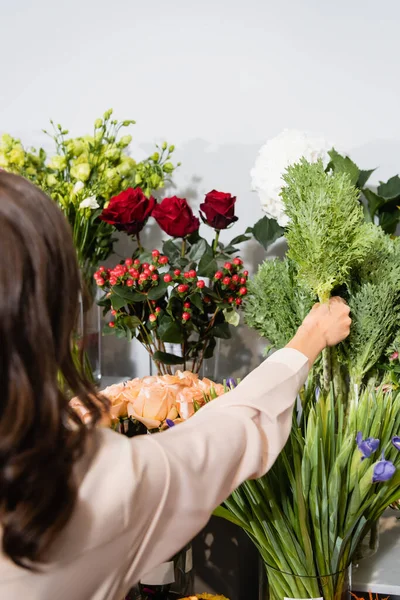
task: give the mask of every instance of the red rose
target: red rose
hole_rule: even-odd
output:
[[[160,226],[169,236],[183,238],[191,234],[199,229],[200,223],[199,219],[193,215],[192,211],[186,200],[175,196],[170,198],[165,198],[160,204],[155,206],[152,215]]]
[[[140,188],[128,188],[110,200],[108,207],[103,210],[99,218],[104,221],[116,227],[117,230],[124,231],[130,235],[136,235],[142,230],[147,220],[151,214],[156,203],[153,197],[147,198]]]
[[[206,194],[204,203],[200,204],[200,209],[205,213],[201,215],[205,223],[217,230],[225,229],[239,219],[234,214],[236,198],[230,194],[214,190]]]

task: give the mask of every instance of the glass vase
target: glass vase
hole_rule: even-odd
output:
[[[172,365],[168,365],[168,371],[172,374],[179,370],[181,371],[185,370],[198,373],[200,378],[207,378],[216,383],[222,383],[218,381],[219,367],[220,339],[217,339],[213,355],[211,358],[205,359],[202,362],[198,370],[198,364],[190,360],[186,362],[186,365],[182,364]],[[182,350],[180,344],[171,344],[165,343],[165,352],[181,357],[182,355]],[[150,375],[154,375],[161,374],[157,365],[150,356]]]
[[[125,600],[176,600],[183,597],[192,595],[194,586],[194,576],[193,561],[192,544],[190,543],[179,552],[169,561],[163,563],[142,576],[140,581],[129,593]]]
[[[353,560],[353,565],[364,559],[372,556],[378,551],[379,545],[379,520],[373,523],[370,529],[363,539],[361,540],[356,549]]]
[[[350,600],[351,596],[351,566],[344,570],[333,574],[329,574],[318,576],[310,576],[298,575],[272,568],[270,565],[263,564],[262,570],[266,573],[266,577],[260,577],[260,591],[259,600],[290,600],[294,599],[299,600]]]
[[[101,377],[101,310],[97,303],[99,295],[98,288],[92,290],[92,294],[86,294],[84,297],[80,296],[79,307],[79,319],[77,329],[77,336],[79,348],[84,352],[85,367],[89,367],[95,383],[100,383]]]

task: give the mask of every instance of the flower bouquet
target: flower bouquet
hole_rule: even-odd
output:
[[[144,195],[150,197],[152,191],[162,188],[169,179],[175,168],[170,161],[174,148],[165,142],[148,158],[138,163],[130,156],[127,150],[132,140],[132,136],[127,134],[120,136],[121,131],[134,124],[133,120],[118,121],[112,118],[111,108],[95,121],[92,134],[71,138],[67,130],[51,121],[53,133],[44,132],[54,141],[55,153],[48,158],[44,149],[27,152],[19,141],[6,134],[0,139],[0,167],[25,177],[40,187],[59,204],[71,226],[79,263],[85,280],[90,291],[94,268],[111,254],[115,240],[113,228],[99,218],[102,211],[108,204],[111,198],[126,188],[140,185]]]
[[[133,255],[111,269],[100,266],[95,275],[96,283],[105,293],[100,302],[105,315],[112,315],[104,331],[130,340],[135,336],[149,353],[157,368],[159,374],[172,374],[174,366],[181,365],[183,369],[199,373],[205,360],[212,357],[218,340],[230,338],[230,327],[239,325],[239,312],[247,292],[248,271],[243,269],[243,262],[238,256],[234,257],[238,245],[254,237],[263,243],[276,237],[278,231],[272,228],[266,217],[242,234],[223,244],[220,238],[222,231],[228,229],[237,219],[235,212],[236,196],[214,190],[208,193],[200,207],[200,216],[204,224],[215,230],[212,245],[199,233],[200,219],[195,216],[186,199],[175,197],[164,198],[159,204],[152,196],[148,197],[139,189],[128,189],[110,200],[109,206],[100,214],[100,219],[131,236],[134,244]],[[143,248],[140,233],[151,216],[163,232],[171,237],[163,242],[162,252],[156,249],[149,253]]]
[[[289,441],[269,473],[261,479],[244,483],[216,513],[242,526],[257,546],[265,566],[271,599],[312,598],[339,599],[348,592],[348,571],[360,542],[379,518],[388,505],[400,497],[400,397],[392,381],[393,345],[398,339],[400,324],[400,239],[392,238],[376,225],[365,222],[358,192],[346,173],[326,172],[322,161],[311,163],[303,159],[287,169],[281,194],[288,225],[286,231],[289,255],[282,261],[266,261],[250,283],[246,311],[246,321],[270,341],[270,348],[280,348],[288,343],[315,301],[326,302],[332,294],[344,296],[350,306],[353,323],[350,337],[336,349],[325,351],[321,360],[314,366],[299,397],[300,409],[295,417]]]
[[[225,392],[227,388],[223,385],[217,384],[206,378],[201,379],[193,373],[177,371],[175,375],[151,376],[135,379],[110,386],[104,389],[102,393],[110,402],[110,409],[104,416],[103,425],[108,426],[130,437],[149,432],[160,431],[190,418],[201,406]],[[85,423],[91,419],[91,414],[77,399],[73,399],[70,404],[78,413]],[[228,381],[228,386],[234,386],[234,381]]]

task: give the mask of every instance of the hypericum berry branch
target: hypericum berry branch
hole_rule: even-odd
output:
[[[165,343],[180,343],[182,365],[185,370],[190,360],[193,372],[198,372],[210,347],[216,337],[225,337],[228,333],[229,321],[226,317],[242,305],[244,296],[248,293],[246,287],[248,272],[243,270],[242,260],[237,257],[226,263],[213,277],[208,288],[204,279],[200,279],[196,270],[189,264],[186,271],[176,268],[170,268],[168,258],[156,250],[152,250],[150,262],[129,258],[112,269],[99,268],[95,275],[96,284],[105,291],[105,295],[101,302],[105,313],[112,313],[107,329],[114,332],[120,337],[137,337],[154,360],[160,373],[171,373],[171,364],[176,363],[177,357],[165,352]],[[235,321],[237,317],[230,317]]]

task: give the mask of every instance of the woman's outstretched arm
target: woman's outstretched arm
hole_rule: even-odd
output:
[[[260,477],[269,470],[286,443],[291,429],[293,407],[298,393],[305,381],[311,365],[325,346],[335,344],[347,337],[350,327],[349,309],[343,302],[334,298],[329,305],[315,307],[286,349],[276,352],[243,380],[237,388],[208,404],[189,420],[163,433],[135,438],[131,442],[134,480],[130,509],[130,526],[132,530],[132,540],[138,540],[132,554],[133,562],[128,574],[128,581],[133,582],[154,566],[168,559],[204,527],[214,509],[229,496],[232,491],[246,479]]]

